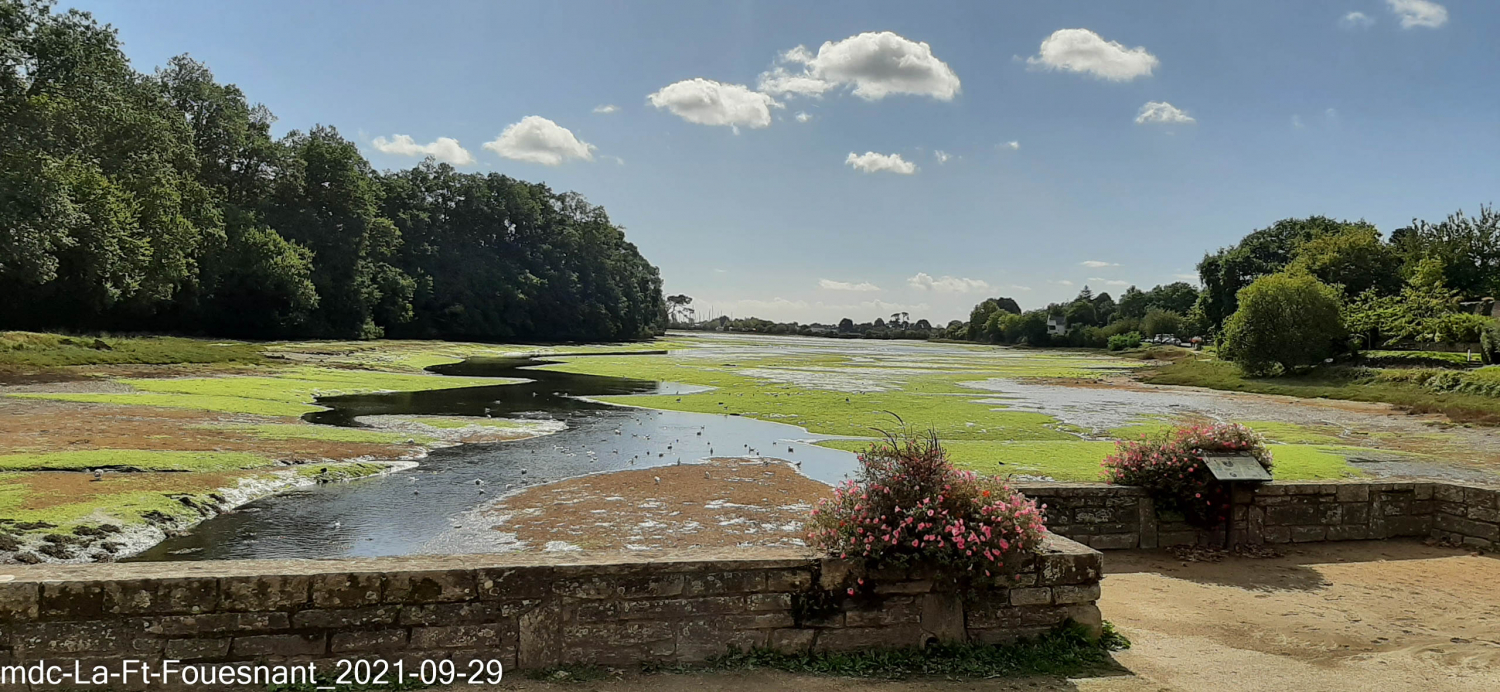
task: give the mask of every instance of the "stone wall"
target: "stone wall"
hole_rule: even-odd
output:
[[[866,574],[854,563],[783,551],[693,553],[654,557],[576,554],[571,556],[499,555],[311,561],[307,560],[0,566],[0,666],[64,659],[106,663],[126,658],[196,662],[328,663],[349,658],[502,660],[508,669],[542,668],[568,663],[697,662],[734,646],[816,651],[923,645],[934,640],[1003,641],[1043,632],[1069,619],[1097,628],[1101,554],[1064,538],[1049,536],[1041,553],[1025,558],[1005,585],[964,592],[942,586],[941,575],[896,571]]]
[[[1500,545],[1500,489],[1445,482],[1393,481],[1331,481],[1323,482],[1277,482],[1235,489],[1232,535],[1234,543],[1271,544],[1406,537],[1434,537],[1478,548],[1493,549]],[[1017,489],[1047,505],[1046,514],[1050,530],[1097,549],[1150,548],[1180,544],[1222,545],[1225,539],[1224,529],[1198,530],[1168,512],[1157,512],[1153,501],[1139,488],[1098,484],[1033,483],[1017,485]]]

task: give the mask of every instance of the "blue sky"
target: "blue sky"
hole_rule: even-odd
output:
[[[699,312],[803,321],[868,320],[900,310],[938,322],[961,317],[984,296],[1007,295],[1029,308],[1072,297],[1082,285],[1112,293],[1190,277],[1201,255],[1281,218],[1319,214],[1372,221],[1384,231],[1496,201],[1500,180],[1500,3],[1489,0],[1361,0],[946,2],[217,2],[92,0],[72,4],[119,28],[127,54],[142,71],[188,52],[278,115],[277,132],[334,124],[380,169],[406,168],[431,151],[474,171],[494,171],[580,193],[604,207],[663,274],[668,292],[694,295]]]

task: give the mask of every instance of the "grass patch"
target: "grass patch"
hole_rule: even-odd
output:
[[[1418,413],[1441,413],[1455,421],[1495,425],[1500,424],[1500,368],[1486,368],[1464,373],[1440,370],[1422,371],[1343,367],[1320,368],[1308,374],[1293,377],[1252,378],[1244,376],[1234,364],[1216,360],[1200,359],[1180,361],[1145,374],[1142,378],[1146,383],[1195,386],[1214,389],[1311,398],[1322,398],[1391,404]]]
[[[135,378],[117,380],[139,390],[131,393],[55,393],[17,394],[12,396],[107,404],[174,407],[271,416],[297,416],[324,408],[313,403],[316,397],[387,391],[416,391],[505,384],[516,380],[504,378],[480,378],[380,372],[299,366],[270,375],[163,379]]]
[[[77,470],[109,468],[175,472],[217,472],[256,468],[275,464],[274,460],[252,453],[236,452],[163,451],[106,449],[27,454],[14,454],[0,455],[0,470],[16,471]]]
[[[535,425],[522,421],[473,417],[447,417],[443,418],[431,417],[413,417],[405,420],[435,428],[452,430],[466,428],[475,426],[505,430],[530,430]]]
[[[262,346],[245,342],[167,337],[64,336],[59,334],[11,331],[0,333],[0,366],[18,369],[40,369],[84,365],[125,364],[186,364],[223,363],[256,364],[263,362]]]
[[[403,433],[300,423],[230,424],[197,426],[208,429],[222,429],[245,433],[260,439],[271,440],[300,439],[352,443],[385,444],[406,444],[409,440],[424,445],[437,441],[430,437]]]
[[[298,466],[295,472],[300,477],[313,479],[322,482],[331,482],[352,480],[377,475],[391,468],[384,464],[364,462],[351,462],[349,463],[315,464],[306,464]]]
[[[0,516],[17,523],[42,522],[53,527],[39,530],[46,533],[69,533],[74,526],[105,523],[126,526],[142,523],[149,517],[174,520],[194,520],[201,515],[192,505],[204,505],[216,501],[212,496],[219,488],[235,486],[240,479],[254,475],[252,470],[230,473],[183,473],[161,474],[150,473],[106,474],[103,480],[94,482],[89,475],[73,472],[0,473]]]
[[[1102,480],[1102,460],[1115,450],[1116,442],[1076,440],[1069,441],[986,441],[944,440],[943,445],[955,465],[985,475],[1004,478],[1011,475],[1046,476],[1060,481],[1095,482]],[[1304,480],[1345,478],[1362,475],[1347,460],[1346,456],[1366,452],[1388,455],[1392,453],[1352,446],[1332,445],[1273,444],[1269,446],[1275,459],[1274,477],[1279,480]],[[863,440],[824,440],[817,445],[853,452],[863,451],[871,443]]]

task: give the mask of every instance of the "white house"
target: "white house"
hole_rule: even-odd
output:
[[[1049,315],[1047,319],[1047,330],[1050,335],[1062,335],[1067,333],[1067,321],[1065,316],[1061,315]]]

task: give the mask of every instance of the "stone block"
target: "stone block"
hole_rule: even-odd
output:
[[[200,635],[206,632],[219,633],[262,633],[289,630],[291,625],[290,616],[283,612],[263,612],[259,613],[223,613],[177,616],[156,616],[143,619],[143,628],[145,632],[172,637],[186,637]]]
[[[329,645],[330,653],[334,654],[404,650],[407,646],[407,631],[403,629],[386,629],[382,630],[343,632],[338,632],[331,635]]]
[[[736,629],[755,629],[788,628],[795,626],[795,620],[790,612],[766,612],[760,613],[727,615],[721,618],[727,625]]]
[[[810,569],[788,569],[771,571],[765,575],[765,590],[775,592],[783,592],[804,591],[811,588],[813,575]]]
[[[1090,603],[1072,605],[1064,611],[1065,619],[1070,619],[1074,622],[1087,628],[1091,637],[1097,639],[1102,633],[1103,620],[1101,611],[1096,605]]]
[[[615,577],[600,576],[562,579],[552,583],[552,592],[561,596],[586,599],[623,598],[647,598],[680,596],[683,592],[685,580],[682,574],[670,574],[654,576]]]
[[[716,597],[631,600],[620,602],[618,618],[622,620],[673,620],[697,616],[722,615],[745,611],[745,596],[717,596]]]
[[[933,582],[925,580],[918,581],[908,581],[877,583],[874,587],[875,594],[918,594],[931,592],[933,588]]]
[[[933,638],[946,643],[958,643],[965,640],[965,620],[963,600],[956,594],[930,594],[921,596],[920,613],[920,622],[924,643]]]
[[[1461,504],[1465,503],[1465,487],[1447,483],[1440,483],[1433,486],[1433,499],[1440,501]]]
[[[1291,541],[1295,543],[1322,541],[1326,539],[1327,527],[1323,526],[1292,526],[1290,530]]]
[[[411,628],[409,647],[414,650],[451,649],[473,649],[496,648],[500,646],[503,633],[515,631],[504,622],[480,625],[460,625]]]
[[[714,596],[763,591],[767,589],[767,571],[738,571],[736,572],[696,574],[686,575],[682,595],[687,597]],[[810,572],[807,576],[809,583],[811,579]]]
[[[1194,530],[1175,530],[1167,531],[1163,530],[1159,535],[1159,539],[1158,543],[1159,547],[1167,547],[1179,545],[1193,545],[1197,543],[1198,533]],[[1268,537],[1275,527],[1267,527],[1266,530]],[[1270,537],[1266,539],[1270,542]]]
[[[39,588],[39,617],[43,619],[74,620],[99,619],[104,615],[103,583],[95,581],[64,581],[62,582],[45,582],[33,588]]]
[[[562,609],[557,603],[546,603],[519,616],[518,621],[517,666],[527,669],[551,667],[561,662],[562,624]]]
[[[921,596],[904,596],[885,599],[881,602],[866,604],[858,608],[846,608],[844,624],[848,627],[871,627],[921,622],[923,611],[918,599],[938,596],[934,594],[925,594]]]
[[[1351,502],[1341,504],[1341,523],[1346,526],[1353,525],[1367,526],[1370,521],[1370,504],[1361,502]]]
[[[849,651],[874,648],[912,647],[921,645],[924,640],[923,634],[918,624],[887,627],[846,628],[824,630],[819,633],[813,645],[814,651],[825,652]]]
[[[248,577],[224,577],[219,580],[219,609],[226,612],[291,610],[309,603],[311,578],[304,576],[261,575]]]
[[[41,588],[37,583],[31,582],[0,583],[0,623],[9,623],[36,620],[40,614]]]
[[[1087,585],[1064,585],[1053,587],[1053,601],[1059,605],[1086,603],[1097,601],[1101,594],[1101,589],[1099,583]]]
[[[134,614],[150,614],[155,615],[208,613],[216,610],[218,599],[218,580],[211,578],[175,578],[165,579],[106,581],[103,585],[103,606],[106,613],[127,615]]]
[[[192,661],[221,659],[227,656],[230,647],[231,639],[227,637],[211,637],[207,638],[173,639],[166,641],[163,653],[164,658],[183,661]]]
[[[381,603],[382,577],[379,573],[339,573],[313,576],[311,580],[311,601],[316,608],[333,609],[351,608]]]
[[[326,648],[325,634],[319,633],[297,634],[255,635],[234,637],[231,646],[231,655],[237,658],[254,658],[269,657],[280,658],[306,656],[323,656]]]
[[[1290,527],[1284,526],[1266,526],[1264,529],[1264,538],[1266,543],[1277,544],[1288,543],[1292,540]]]
[[[784,653],[803,653],[811,650],[817,630],[807,629],[778,629],[771,632],[768,644],[769,648]]]
[[[1369,526],[1346,524],[1344,525],[1327,527],[1325,540],[1332,541],[1357,540],[1365,540],[1371,538]]]
[[[1493,523],[1500,522],[1500,510],[1484,507],[1476,506],[1472,506],[1467,509],[1466,518],[1473,520]]]
[[[789,611],[792,607],[794,596],[790,593],[764,593],[760,594],[750,594],[744,597],[744,602],[746,610],[753,612],[775,611],[782,610]]]
[[[481,598],[488,600],[504,600],[539,599],[551,592],[551,584],[555,576],[553,570],[545,567],[522,567],[518,568],[495,568],[478,570],[475,575],[476,583]]]
[[[679,624],[673,660],[686,663],[700,662],[733,650],[745,651],[766,646],[769,638],[769,630],[735,629],[721,619],[688,621]]]
[[[1097,581],[1102,573],[1102,557],[1096,550],[1087,550],[1075,545],[1073,549],[1067,552],[1050,553],[1039,556],[1038,577],[1037,583],[1042,586],[1084,583]]]
[[[54,657],[64,654],[125,654],[131,652],[133,641],[143,635],[141,628],[119,621],[107,622],[52,622],[18,626],[11,629],[10,643],[24,660],[34,660],[40,657]]]
[[[383,602],[409,604],[440,603],[472,600],[477,596],[478,589],[474,572],[467,570],[440,570],[419,572],[402,572],[398,571],[387,573],[383,595]]]
[[[1370,499],[1370,494],[1369,485],[1362,483],[1344,483],[1339,485],[1336,491],[1336,499],[1340,502],[1368,502]]]
[[[292,625],[299,629],[340,629],[356,627],[368,627],[374,625],[386,625],[394,623],[402,610],[400,606],[367,606],[360,608],[338,609],[307,609],[299,611],[291,616]]]
[[[1389,517],[1385,518],[1384,525],[1387,536],[1402,536],[1406,537],[1421,536],[1427,536],[1430,532],[1433,518],[1430,514],[1425,516],[1421,515]]]
[[[1439,513],[1434,519],[1434,525],[1439,529],[1468,537],[1474,537],[1493,542],[1500,539],[1500,526]]]
[[[1052,603],[1052,589],[1048,587],[1034,587],[1030,588],[1019,588],[1010,590],[1010,605],[1017,606],[1043,605]]]
[[[1419,501],[1432,500],[1434,493],[1434,484],[1430,483],[1420,483],[1415,486],[1414,491],[1414,499]]]
[[[1464,494],[1464,502],[1471,508],[1500,509],[1500,490],[1474,487],[1466,487]]]
[[[1134,549],[1140,544],[1139,534],[1133,533],[1122,533],[1120,534],[1107,534],[1093,536],[1086,541],[1087,545],[1098,550]]]
[[[512,617],[528,609],[537,602],[487,602],[441,603],[401,606],[398,622],[403,625],[433,625],[478,624],[493,622]]]

